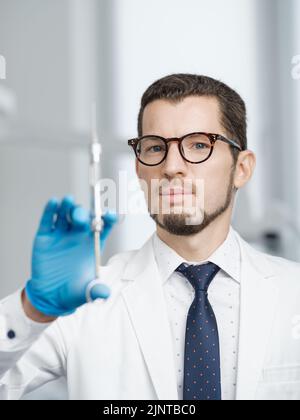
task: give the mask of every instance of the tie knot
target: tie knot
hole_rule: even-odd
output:
[[[207,292],[210,285],[213,279],[220,269],[218,266],[210,262],[202,265],[189,265],[186,263],[181,264],[176,270],[187,278],[194,288],[196,293],[199,292]]]

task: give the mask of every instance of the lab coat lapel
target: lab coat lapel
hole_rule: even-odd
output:
[[[237,395],[237,400],[254,400],[264,362],[267,347],[270,337],[270,333],[274,319],[276,306],[279,296],[279,291],[274,282],[274,278],[264,257],[262,257],[240,238],[239,239],[242,254],[241,291],[240,336],[238,366]]]
[[[123,280],[128,280],[129,284],[122,292],[127,308],[149,371],[150,376],[157,394],[159,400],[178,400],[172,337],[167,312],[166,302],[164,298],[163,289],[154,255],[152,241],[152,236],[149,240],[128,265],[123,276]]]

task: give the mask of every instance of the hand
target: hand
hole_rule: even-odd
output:
[[[45,208],[33,246],[32,263],[32,277],[27,283],[25,290],[25,297],[36,310],[47,317],[57,317],[71,314],[79,307],[86,303],[86,289],[90,282],[95,280],[94,237],[91,228],[91,218],[89,212],[75,204],[72,197],[66,197],[60,205],[56,199],[50,200]],[[106,240],[117,219],[116,215],[109,213],[103,216],[104,227],[101,233],[101,249],[103,249]],[[111,292],[105,284],[93,286],[90,297],[94,300],[99,298],[107,299]]]

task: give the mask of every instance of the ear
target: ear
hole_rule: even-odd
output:
[[[240,153],[237,161],[236,166],[234,180],[234,184],[235,188],[239,189],[245,186],[251,178],[253,174],[256,164],[256,158],[255,154],[251,151],[247,150]]]

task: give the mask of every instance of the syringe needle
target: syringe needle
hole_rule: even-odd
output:
[[[91,123],[92,131],[92,143],[99,143],[99,141],[97,131],[97,117],[96,102],[93,102],[92,107],[91,117],[92,117]]]
[[[101,261],[101,257],[100,236],[102,228],[101,194],[100,183],[100,167],[101,145],[98,136],[97,132],[96,103],[92,103],[92,127],[91,160],[90,165],[91,175],[91,207],[93,219],[92,223],[92,227],[94,232],[94,244],[96,272],[97,278],[99,278],[100,272]]]

